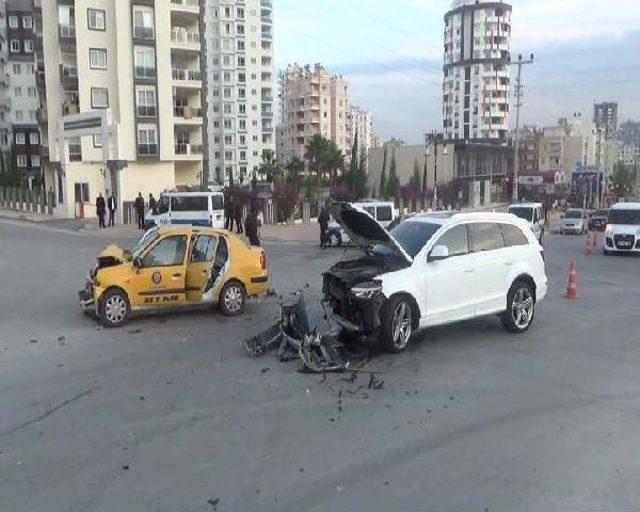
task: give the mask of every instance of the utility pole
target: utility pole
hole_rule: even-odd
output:
[[[434,162],[434,187],[432,204],[432,208],[436,211],[438,198],[437,193],[437,173],[438,143],[443,143],[443,156],[448,154],[444,138],[444,134],[435,132],[435,130],[431,133],[425,135],[425,143],[426,147],[425,158],[425,164],[427,159],[431,154],[431,147],[433,148]],[[423,179],[424,189],[426,194],[426,165]]]
[[[516,61],[509,64],[513,66],[517,66],[517,75],[514,95],[516,99],[516,129],[514,155],[513,192],[513,201],[514,203],[518,201],[518,184],[519,162],[519,154],[520,134],[519,130],[520,120],[520,109],[522,105],[523,87],[521,78],[522,76],[522,66],[534,63],[534,54],[532,53],[529,60],[523,60],[521,53],[518,57],[517,63]]]

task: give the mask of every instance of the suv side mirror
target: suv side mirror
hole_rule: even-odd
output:
[[[448,247],[443,245],[436,245],[429,254],[428,259],[429,262],[443,260],[448,258],[449,254]]]
[[[142,260],[139,256],[133,259],[133,266],[136,268],[142,268]]]

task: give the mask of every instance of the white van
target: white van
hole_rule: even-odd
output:
[[[640,203],[617,203],[610,208],[605,233],[605,243],[603,251],[605,255],[616,253],[640,253]]]
[[[544,209],[542,203],[519,203],[515,204],[512,204],[507,211],[528,222],[529,226],[534,234],[538,239],[541,244],[543,240],[545,222]]]
[[[364,200],[359,202],[349,203],[354,207],[365,211],[381,225],[386,228],[398,217],[397,212],[393,201]],[[329,223],[326,235],[327,239],[329,245],[339,247],[344,243],[348,243],[350,239],[348,234],[337,222],[333,221]]]
[[[224,228],[224,195],[220,192],[172,192],[162,194],[156,205],[154,212],[149,213],[145,219],[145,227],[175,225],[211,226],[217,228]]]

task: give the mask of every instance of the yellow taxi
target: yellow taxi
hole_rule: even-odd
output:
[[[200,304],[216,304],[225,316],[234,316],[243,313],[247,296],[257,296],[266,293],[268,278],[266,254],[260,247],[248,247],[240,238],[225,230],[205,227],[179,226],[148,230],[132,250],[126,251],[114,245],[109,246],[98,256],[98,264],[90,271],[85,288],[79,292],[80,306],[86,311],[94,311],[100,322],[107,327],[117,327],[126,323],[133,311],[146,311]]]

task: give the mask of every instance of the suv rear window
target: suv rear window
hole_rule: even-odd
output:
[[[495,223],[473,223],[468,225],[471,239],[471,244],[473,252],[478,252],[489,251],[504,248],[505,246],[505,242],[499,224]]]
[[[509,224],[501,224],[502,233],[507,246],[517,246],[528,245],[529,241],[520,228],[516,226]]]
[[[619,224],[636,225],[640,225],[640,210],[632,210],[612,209],[609,211],[608,222],[610,224]]]
[[[171,210],[175,212],[178,211],[208,211],[208,196],[171,196]]]

